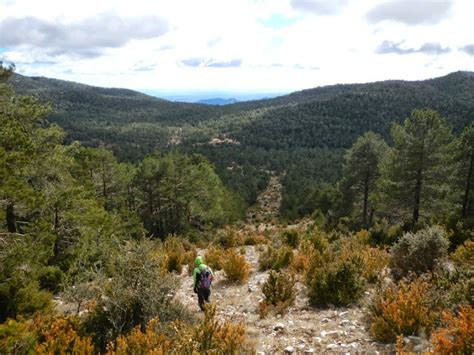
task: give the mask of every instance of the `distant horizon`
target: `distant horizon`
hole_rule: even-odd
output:
[[[289,94],[292,92],[265,92],[244,90],[242,91],[218,90],[175,90],[177,91],[169,90],[154,90],[147,89],[143,90],[135,90],[145,94],[175,102],[180,102],[195,103],[202,100],[219,99],[235,99],[240,102],[265,99],[266,98],[270,99],[275,97]]]
[[[72,80],[50,77],[43,75],[25,75],[15,70],[16,73],[30,78],[39,77],[50,79],[60,80],[72,82],[77,84],[109,89],[123,89],[130,90],[158,98],[174,102],[196,103],[201,100],[218,99],[235,99],[240,102],[256,100],[269,99],[290,94],[295,92],[336,85],[354,85],[365,84],[388,81],[408,81],[408,82],[429,80],[446,76],[455,73],[468,73],[474,75],[474,71],[460,69],[442,75],[421,79],[415,79],[411,80],[390,78],[388,79],[362,82],[340,82],[332,84],[314,86],[288,91],[264,89],[266,90],[244,89],[240,90],[232,89],[149,89],[113,86],[103,86]]]

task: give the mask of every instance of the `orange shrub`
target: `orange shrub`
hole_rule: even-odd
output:
[[[389,254],[386,250],[377,248],[369,247],[365,247],[361,252],[361,256],[363,264],[363,268],[362,275],[368,282],[373,282],[377,281],[380,277],[383,270],[387,267],[389,258]]]
[[[432,341],[435,353],[450,354],[474,354],[474,309],[469,305],[460,308],[458,316],[456,316],[449,312],[444,312],[443,316],[446,326],[436,331],[432,336]]]
[[[92,339],[89,337],[79,337],[75,329],[77,326],[76,319],[68,317],[68,318],[59,317],[54,320],[49,328],[41,332],[42,342],[35,347],[36,354],[63,354],[67,353],[78,354],[94,354],[94,347],[92,343]],[[36,318],[35,322],[39,322],[40,320]]]
[[[312,244],[308,240],[304,240],[300,242],[300,246],[299,250],[293,259],[291,263],[290,268],[294,273],[300,273],[305,274],[310,268],[312,260],[315,258],[316,252]]]
[[[244,237],[243,244],[246,245],[251,245],[264,244],[268,243],[268,241],[265,236],[259,234],[257,235],[252,235],[254,234]]]
[[[237,282],[242,283],[246,282],[249,276],[250,270],[250,265],[246,261],[245,257],[236,253],[234,250],[229,250],[225,256],[225,260],[223,266],[224,271],[228,280]]]
[[[418,279],[410,283],[404,280],[401,281],[398,287],[392,286],[386,288],[377,294],[369,307],[369,312],[370,330],[373,336],[378,340],[384,342],[391,342],[395,341],[398,335],[418,335],[423,330],[429,331],[436,318],[436,313],[432,308],[429,300],[426,296],[429,290],[429,283],[420,279]]]
[[[226,251],[220,247],[210,246],[212,247],[209,247],[204,256],[204,262],[210,267],[214,270],[221,270],[223,267],[226,256]]]
[[[250,351],[247,347],[245,336],[246,330],[244,325],[240,323],[235,324],[227,321],[223,322],[219,322],[216,318],[216,308],[213,304],[206,306],[204,322],[199,326],[195,330],[192,338],[197,346],[194,348],[198,353],[205,354],[211,353],[220,354],[227,354],[246,353]]]
[[[43,354],[63,354],[67,353],[80,354],[94,354],[94,348],[91,338],[79,336],[76,330],[78,327],[78,319],[74,317],[58,317],[42,315],[37,315],[33,319],[25,320],[9,320],[0,326],[0,349],[6,353],[11,354],[26,354],[30,353]]]
[[[107,347],[107,355],[124,354],[164,354],[168,351],[171,351],[172,338],[157,331],[159,323],[159,319],[151,319],[149,322],[144,332],[141,331],[139,326],[135,327],[128,335],[123,335],[116,338],[115,343],[109,343]]]
[[[222,354],[251,353],[252,350],[246,339],[246,329],[241,323],[235,324],[228,321],[221,322],[216,319],[216,307],[213,305],[207,305],[205,311],[204,321],[195,327],[179,322],[174,322],[167,328],[156,319],[150,321],[143,333],[139,327],[134,328],[127,336],[119,336],[113,343],[109,343],[107,355],[124,354],[153,354],[157,355],[174,353],[179,354]]]

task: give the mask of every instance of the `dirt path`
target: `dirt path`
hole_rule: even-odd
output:
[[[297,297],[295,303],[284,316],[270,314],[264,319],[260,319],[258,315],[258,302],[263,299],[261,288],[269,273],[258,271],[258,246],[244,246],[246,261],[251,265],[251,273],[248,281],[243,285],[232,284],[227,281],[223,271],[215,271],[216,277],[212,290],[211,301],[216,303],[218,307],[218,316],[222,319],[245,323],[249,336],[255,344],[257,354],[312,353],[337,353],[366,354],[389,353],[393,352],[393,346],[389,346],[372,341],[364,325],[364,307],[354,306],[349,308],[315,309],[308,306],[306,288],[301,282],[297,283]],[[257,206],[249,212],[249,222],[245,229],[250,230],[259,230],[264,228],[268,231],[278,230],[279,226],[268,222],[277,216],[281,196],[281,186],[276,177],[272,177],[269,186],[258,200]],[[192,290],[192,279],[185,268],[181,275],[182,281],[176,297],[196,314],[200,314],[197,302],[197,297]],[[200,255],[204,255],[205,250],[199,250]],[[253,222],[259,224],[249,224]]]

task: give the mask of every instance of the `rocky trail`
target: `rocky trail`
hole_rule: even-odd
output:
[[[269,314],[265,319],[260,319],[258,313],[258,304],[263,298],[261,287],[268,276],[268,271],[259,271],[258,262],[259,253],[258,246],[245,246],[240,248],[251,267],[250,277],[245,284],[230,284],[225,277],[224,271],[217,271],[210,300],[217,304],[218,318],[245,323],[249,337],[254,344],[257,354],[278,354],[333,353],[366,354],[393,353],[395,347],[372,341],[364,322],[364,305],[345,308],[316,309],[308,306],[306,285],[297,281],[297,295],[295,303],[284,316]],[[281,187],[276,177],[272,177],[268,188],[260,197],[256,206],[249,213],[246,229],[271,232],[278,227],[271,220],[277,216],[279,203],[281,199]],[[197,304],[197,297],[192,290],[192,279],[185,266],[180,277],[182,281],[176,296],[192,313],[201,314]],[[198,251],[202,256],[207,250],[203,249]],[[371,293],[367,292],[367,298]]]

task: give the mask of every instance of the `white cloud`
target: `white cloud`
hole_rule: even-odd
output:
[[[424,17],[404,0],[388,1],[342,0],[338,1],[256,0],[202,0],[198,1],[174,0],[155,1],[95,0],[70,1],[48,0],[16,0],[9,3],[0,2],[0,26],[10,23],[17,32],[0,32],[0,58],[15,61],[19,72],[29,75],[41,75],[105,86],[117,86],[138,89],[221,89],[286,91],[342,82],[363,82],[388,79],[420,79],[442,75],[454,70],[474,70],[471,53],[473,25],[471,14],[474,9],[469,0],[444,1],[442,5],[428,7]],[[396,11],[389,12],[387,4],[397,4]],[[24,18],[35,18],[26,24]]]

